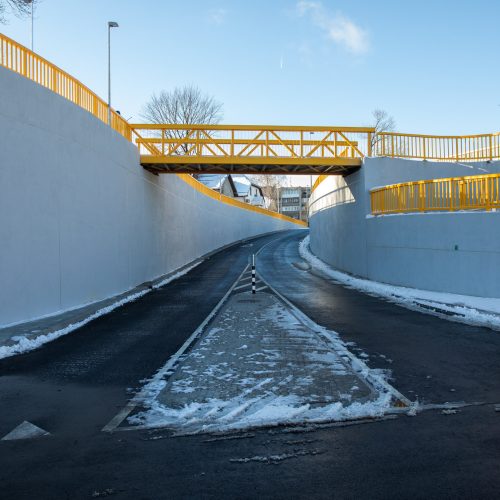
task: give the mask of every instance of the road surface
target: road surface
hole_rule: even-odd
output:
[[[484,328],[471,327],[416,312],[341,286],[305,267],[298,253],[298,242],[307,233],[296,231],[265,237],[221,251],[175,281],[31,353],[0,361],[0,437],[5,435],[26,419],[52,435],[34,440],[0,441],[0,471],[1,497],[6,499],[113,498],[155,499],[160,498],[494,498],[500,497],[500,413],[494,410],[500,399],[500,334]],[[366,353],[369,367],[392,371],[391,384],[407,397],[430,406],[452,400],[468,403],[454,414],[444,414],[441,409],[428,409],[413,417],[404,415],[381,421],[308,429],[281,428],[253,430],[236,435],[173,437],[170,432],[139,430],[102,432],[102,428],[126,405],[132,394],[168,360],[205,319],[247,265],[249,255],[263,248],[257,260],[259,273],[272,286],[317,323],[338,332],[356,354]]]

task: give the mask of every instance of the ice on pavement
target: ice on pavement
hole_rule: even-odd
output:
[[[174,373],[166,380],[152,380],[144,390],[149,395],[143,403],[144,410],[130,417],[129,423],[150,427],[169,427],[180,431],[193,432],[216,431],[282,424],[325,422],[357,418],[381,416],[390,407],[391,395],[379,387],[375,387],[366,380],[366,370],[359,376],[345,357],[346,347],[334,333],[330,332],[328,341],[302,324],[278,298],[268,293],[256,294],[240,293],[232,296],[213,322],[188,355],[178,364]]]
[[[500,330],[500,299],[496,298],[478,297],[416,289],[388,284],[355,277],[337,270],[331,267],[312,253],[309,247],[310,237],[306,236],[299,245],[299,255],[312,266],[338,282],[366,293],[386,298],[391,301],[413,309],[417,309],[424,312],[439,314],[443,312],[451,319],[469,324],[484,326]]]

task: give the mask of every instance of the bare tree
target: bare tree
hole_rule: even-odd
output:
[[[269,200],[269,204],[268,208],[273,211],[278,211],[279,207],[279,200],[280,188],[284,186],[284,178],[287,176],[264,174],[258,175],[250,175],[255,181],[262,189],[264,196]]]
[[[37,4],[36,0],[0,0],[0,23],[6,23],[6,14],[7,10],[12,11],[16,16],[22,17],[30,15],[32,6],[32,3]]]
[[[161,91],[158,95],[153,94],[149,102],[145,105],[142,113],[142,117],[149,122],[160,124],[203,124],[212,125],[220,122],[223,115],[223,104],[219,102],[209,95],[203,94],[199,88],[195,86],[176,87],[173,91]],[[186,131],[170,130],[166,130],[165,135],[166,139],[181,139],[186,136]],[[187,152],[188,144],[183,144],[182,149]]]
[[[379,109],[375,109],[372,114],[374,121],[373,127],[375,128],[375,132],[372,136],[371,141],[372,151],[376,152],[375,151],[376,147],[383,138],[379,135],[383,132],[391,132],[395,130],[396,124],[395,119],[384,110]]]

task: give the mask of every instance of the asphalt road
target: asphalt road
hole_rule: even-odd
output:
[[[305,232],[295,232],[283,235],[262,237],[250,246],[238,245],[216,254],[179,279],[31,353],[0,361],[0,437],[25,419],[49,431],[52,436],[28,441],[0,442],[0,499],[118,498],[151,499],[172,498],[498,498],[500,494],[500,413],[494,411],[494,403],[500,403],[500,334],[485,329],[470,327],[411,311],[343,287],[309,271],[299,269],[298,241]],[[340,333],[342,337],[370,356],[367,363],[373,368],[392,369],[393,385],[408,397],[428,404],[449,401],[479,402],[483,404],[461,408],[456,414],[445,415],[439,410],[428,410],[415,417],[403,416],[390,420],[310,430],[280,429],[254,431],[238,436],[211,436],[171,437],[168,432],[121,431],[110,434],[100,430],[126,403],[133,391],[167,361],[205,318],[245,267],[250,254],[269,242],[258,257],[259,272],[274,287],[317,322]],[[254,457],[269,457],[260,462]]]

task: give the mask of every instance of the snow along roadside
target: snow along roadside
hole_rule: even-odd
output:
[[[312,266],[338,282],[366,293],[382,297],[407,308],[439,316],[443,318],[468,324],[488,327],[500,331],[500,299],[494,298],[486,298],[423,290],[392,285],[355,277],[334,269],[314,255],[309,248],[310,236],[308,235],[299,244],[299,255]]]
[[[27,336],[17,336],[12,338],[17,342],[14,345],[0,346],[0,359],[2,359],[27,352],[38,348],[45,344],[80,328],[97,318],[101,317],[126,304],[134,301],[155,289],[160,288],[186,274],[201,263],[202,259],[163,280],[153,285],[150,289],[146,289],[129,295],[113,303],[98,310],[82,320],[55,331],[46,334],[42,334],[31,338]]]

